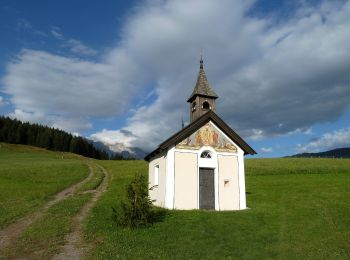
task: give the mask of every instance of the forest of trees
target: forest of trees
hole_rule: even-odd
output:
[[[93,144],[83,137],[74,136],[64,131],[46,126],[38,125],[39,124],[23,123],[15,119],[0,116],[0,142],[5,142],[15,144],[22,144],[34,146],[56,151],[70,152],[96,159],[109,159],[108,153],[104,151],[95,148]]]

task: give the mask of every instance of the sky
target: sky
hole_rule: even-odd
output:
[[[278,157],[303,152],[316,152],[343,147],[350,147],[350,1],[328,1],[286,0],[282,1],[252,0],[184,0],[124,1],[120,0],[90,1],[48,0],[26,1],[2,0],[0,6],[0,114],[24,121],[35,122],[62,129],[94,140],[125,147],[137,147],[150,152],[160,143],[181,129],[181,121],[189,122],[189,106],[186,102],[194,87],[199,69],[200,54],[203,53],[204,67],[210,84],[219,96],[217,100],[217,114],[224,120],[257,151],[256,157]]]

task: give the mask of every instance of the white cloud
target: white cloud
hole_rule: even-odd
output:
[[[253,1],[176,0],[148,2],[136,9],[126,22],[118,45],[104,55],[99,63],[64,57],[40,51],[24,50],[9,66],[4,82],[6,92],[12,96],[11,100],[17,109],[32,113],[42,112],[45,116],[55,115],[61,117],[82,118],[87,121],[93,117],[111,117],[123,114],[126,110],[134,111],[123,128],[137,137],[127,137],[123,131],[104,130],[96,135],[114,142],[122,142],[149,150],[180,128],[181,117],[188,117],[188,106],[185,101],[192,91],[196,79],[200,49],[204,49],[205,67],[209,81],[220,97],[217,101],[218,113],[236,130],[245,137],[262,138],[266,136],[306,132],[313,124],[336,119],[347,109],[350,96],[350,52],[348,46],[350,39],[350,1],[344,3],[328,1],[316,7],[308,6],[307,11],[301,9],[288,20],[277,22],[271,18],[257,18],[247,14],[253,5]],[[155,102],[138,107],[133,106],[135,100],[144,99],[150,86],[154,85]]]
[[[55,26],[52,26],[50,31],[53,37],[57,38],[55,39],[63,40],[64,38],[60,28]]]
[[[23,18],[19,18],[15,27],[15,30],[21,33],[30,33],[36,35],[36,36],[47,37],[47,35],[45,32],[38,30],[34,29],[34,28],[31,23],[27,20]]]
[[[250,138],[250,139],[255,140],[259,140],[263,139],[265,135],[263,130],[259,129],[251,129],[246,131],[249,131],[249,134],[248,134]]]
[[[108,145],[113,145],[120,142],[122,140],[123,140],[123,144],[127,147],[132,147],[131,142],[137,139],[136,138],[135,136],[129,136],[122,131],[118,130],[113,131],[104,129],[101,132],[91,135],[91,139],[102,142]]]
[[[287,133],[287,135],[303,134],[308,135],[312,134],[312,128],[310,127],[303,127],[305,128],[300,128],[294,129],[294,130]]]
[[[220,97],[218,101],[218,112],[243,136],[258,139],[268,136],[300,133],[309,134],[314,123],[333,120],[343,113],[348,106],[350,95],[350,78],[347,72],[350,68],[350,54],[346,43],[350,41],[350,2],[340,8],[338,4],[327,3],[317,8],[309,8],[307,14],[298,13],[298,17],[275,27],[272,21],[247,17],[244,13],[250,5],[244,5],[240,2],[224,1],[219,4],[209,1],[192,9],[183,6],[181,0],[160,5],[146,6],[130,23],[127,37],[130,48],[136,46],[132,52],[149,61],[148,70],[156,73],[158,98],[151,106],[139,108],[134,116],[130,118],[125,128],[140,137],[132,144],[150,149],[163,140],[178,129],[181,115],[187,115],[187,106],[184,102],[192,90],[197,72],[196,55],[200,46],[205,48],[205,66],[209,80]],[[143,48],[137,45],[143,37]],[[189,17],[188,10],[196,10]]]
[[[3,97],[1,95],[0,98],[0,107],[4,105],[5,105],[5,101]]]
[[[42,51],[24,50],[20,54],[17,60],[12,61],[7,68],[7,74],[4,79],[3,83],[5,92],[12,96],[11,101],[19,111],[23,111],[27,114],[39,114],[51,119],[53,114],[57,118],[76,118],[78,122],[85,122],[78,128],[86,129],[86,121],[90,117],[107,117],[116,116],[124,113],[131,98],[137,94],[138,86],[137,82],[143,78],[136,79],[132,78],[133,69],[123,64],[116,65],[104,63],[97,63],[59,56]],[[65,130],[72,129],[76,123],[69,127],[65,124],[59,123],[59,125],[66,125]],[[116,68],[121,74],[114,73]]]
[[[79,131],[89,130],[92,126],[88,120],[81,117],[60,116],[54,115],[48,115],[41,112],[30,112],[24,111],[20,109],[15,109],[14,112],[8,114],[8,116],[12,118],[16,118],[24,122],[28,122],[39,123],[51,126],[52,127],[60,129],[64,129],[70,132]]]
[[[31,23],[27,20],[23,18],[19,18],[21,19],[18,19],[16,26],[16,30],[21,31],[21,30],[28,31],[32,30],[32,28],[33,28]]]
[[[8,114],[8,116],[12,118],[16,118],[24,122],[38,122],[47,123],[47,118],[45,114],[43,113],[38,112],[32,113],[26,112],[20,109],[15,109],[13,112]]]
[[[346,128],[345,128],[328,133],[325,134],[321,137],[314,140],[313,140],[307,144],[303,145],[299,144],[297,148],[298,152],[319,152],[333,149],[338,148],[350,147],[350,127]]]
[[[262,147],[260,150],[264,153],[270,153],[274,150],[270,147],[266,147],[268,148]]]
[[[89,56],[98,54],[97,53],[97,51],[87,46],[80,41],[75,39],[70,39],[66,42],[65,46],[66,44],[70,49],[70,51],[77,54],[87,55]]]
[[[65,38],[59,27],[55,26],[51,26],[51,30],[50,31],[52,36],[58,40],[59,40],[63,42],[63,47],[64,47],[68,48],[71,52],[76,54],[88,56],[92,56],[97,55],[98,52],[92,48],[89,47],[80,41],[76,39],[72,38],[68,39]]]

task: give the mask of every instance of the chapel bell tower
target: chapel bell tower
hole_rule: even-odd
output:
[[[216,93],[212,90],[208,82],[203,66],[203,60],[201,57],[200,64],[200,68],[196,84],[194,89],[191,95],[187,101],[190,103],[190,122],[192,122],[210,110],[216,111],[216,106],[215,101],[218,97]]]

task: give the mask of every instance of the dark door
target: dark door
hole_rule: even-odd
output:
[[[215,209],[215,202],[214,181],[214,169],[204,168],[200,168],[199,171],[199,208],[202,209]]]

